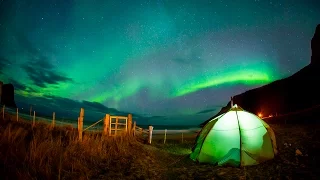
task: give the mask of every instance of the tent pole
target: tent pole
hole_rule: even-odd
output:
[[[239,120],[238,114],[237,113],[237,109],[236,112],[235,110],[238,122],[239,133],[240,143],[240,168],[242,165],[242,145],[241,130]]]
[[[230,100],[231,104],[231,109],[233,106],[233,97],[231,95],[231,102]]]

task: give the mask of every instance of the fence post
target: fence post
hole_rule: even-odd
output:
[[[126,132],[130,135],[133,135],[131,134],[132,130],[132,114],[128,114],[127,120],[128,122],[128,132]]]
[[[183,137],[184,139],[183,133],[182,131],[182,144],[183,142]]]
[[[134,121],[133,126],[133,136],[137,135],[136,134],[136,121]]]
[[[115,135],[114,133],[115,137],[117,135],[118,127],[118,117],[116,117],[115,128]]]
[[[19,120],[18,109],[17,107],[16,112],[16,120],[18,121]]]
[[[84,112],[84,108],[81,108],[80,111],[80,115],[78,119],[78,129],[79,137],[79,141],[82,141],[83,129],[83,122]]]
[[[165,129],[164,140],[164,145],[166,142],[167,130],[168,129]]]
[[[32,105],[30,105],[30,121],[32,116],[32,114],[31,116],[32,112]]]
[[[53,112],[52,126],[54,129],[55,125],[55,112]]]
[[[104,123],[104,127],[103,131],[104,135],[108,135],[108,131],[110,123],[110,115],[108,114],[105,115]]]
[[[5,108],[5,105],[3,105],[2,113],[2,117],[4,121]]]
[[[35,112],[34,110],[33,117],[33,121],[32,126],[35,126]]]
[[[152,136],[153,126],[149,126],[149,130],[148,143],[151,144],[152,140]]]

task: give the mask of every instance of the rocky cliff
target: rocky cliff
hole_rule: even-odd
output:
[[[316,28],[315,34],[314,35],[311,41],[311,47],[312,53],[311,60],[311,64],[319,65],[320,63],[320,23]]]
[[[17,107],[15,102],[14,99],[14,86],[11,84],[3,84],[0,80],[0,87],[1,91],[0,89],[1,99],[1,105],[5,105],[7,107],[15,108]]]
[[[319,74],[320,70],[320,24],[319,24],[311,41],[311,51],[312,49],[311,63],[296,73],[289,77],[276,81],[264,86],[247,91],[233,97],[233,103],[238,105],[250,112],[257,114],[261,113],[264,116],[274,116],[278,114],[285,114],[316,106],[316,105],[320,104],[320,78]],[[226,106],[222,108],[218,114],[212,117],[200,125],[203,125],[213,118],[227,111],[230,107],[231,101]],[[299,121],[306,121],[306,118],[300,117]],[[308,119],[312,118],[309,112]]]

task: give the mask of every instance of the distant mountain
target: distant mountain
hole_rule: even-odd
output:
[[[1,105],[5,105],[5,106],[13,108],[17,108],[16,104],[14,100],[14,86],[11,84],[2,84],[4,83],[0,81],[0,93],[1,101]]]
[[[311,51],[312,49],[311,63],[296,73],[289,77],[275,81],[267,85],[247,91],[233,97],[233,104],[237,104],[248,111],[256,114],[261,113],[262,116],[272,116],[275,118],[270,118],[269,121],[278,119],[274,116],[302,110],[308,108],[313,107],[320,104],[320,28],[320,24],[319,24],[311,41]],[[320,120],[320,115],[316,117],[315,113],[320,111],[320,107],[316,110],[305,112],[304,110],[306,116],[299,115],[299,119],[296,118],[297,121],[309,121],[311,118]],[[225,112],[231,107],[231,101],[226,106],[221,109],[220,112],[200,125],[205,125],[208,121]],[[314,115],[310,116],[310,113]],[[294,117],[290,118],[294,120]]]

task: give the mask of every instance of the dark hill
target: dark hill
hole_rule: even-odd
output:
[[[320,74],[320,23],[316,29],[314,36],[311,41],[312,56],[311,57],[311,63],[296,73],[289,77],[275,81],[267,85],[247,91],[233,97],[233,103],[238,105],[248,111],[256,114],[260,113],[264,116],[272,115],[273,116],[294,112],[313,107],[320,104]],[[305,121],[316,118],[315,113],[311,113],[315,116],[310,116],[311,112],[320,112],[319,108],[316,109],[308,113],[306,117],[299,115],[301,121]],[[213,118],[227,111],[230,107],[230,101],[226,106],[221,109],[219,113],[200,125],[203,125]]]

